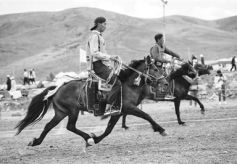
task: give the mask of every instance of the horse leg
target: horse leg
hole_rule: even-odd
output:
[[[73,110],[75,111],[70,114],[69,115],[67,127],[66,126],[67,130],[68,130],[82,137],[86,142],[86,146],[92,146],[88,144],[88,139],[92,138],[91,137],[90,135],[76,128],[76,123],[78,118],[79,110]]]
[[[51,121],[47,123],[44,129],[39,138],[34,138],[33,141],[32,141],[27,145],[30,146],[35,146],[40,145],[46,136],[49,131],[57,125],[60,121],[66,117],[66,114],[58,110],[55,110],[55,114]]]
[[[186,123],[182,121],[181,122],[180,113],[180,100],[178,99],[176,99],[174,100],[175,110],[178,122],[180,125],[184,125]]]
[[[98,144],[96,143],[98,143],[103,139],[110,134],[116,124],[119,119],[121,115],[117,115],[115,116],[111,116],[111,117],[107,125],[107,127],[103,134],[99,135],[101,136],[96,136],[95,134],[91,134],[93,135],[92,137],[94,141],[94,143]]]
[[[201,109],[201,113],[204,114],[205,114],[205,110],[204,106],[200,101],[199,99],[191,95],[187,95],[185,99],[189,100],[193,100],[198,103]]]
[[[127,114],[123,114],[122,119],[122,128],[124,128],[126,130],[130,127],[126,126],[126,120]]]
[[[149,115],[143,111],[138,108],[134,106],[135,107],[126,108],[128,109],[124,108],[125,110],[123,111],[127,113],[125,114],[133,115],[144,119],[151,123],[152,127],[155,133],[156,132],[158,131],[162,136],[166,136],[167,134],[165,133],[165,129],[164,129],[151,118],[150,115]]]

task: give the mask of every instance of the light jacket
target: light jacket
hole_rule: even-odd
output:
[[[163,47],[159,46],[161,45],[155,44],[152,48],[151,46],[150,53],[152,58],[156,60],[155,61],[163,63],[168,63],[171,61],[166,60],[164,56],[164,53],[171,55],[173,57],[180,58],[180,56],[167,48],[165,46]]]
[[[94,62],[100,60],[106,65],[109,66],[109,63],[110,55],[107,54],[106,49],[105,41],[100,32],[94,30],[91,32],[91,36],[90,34],[87,47],[87,55],[93,63]]]

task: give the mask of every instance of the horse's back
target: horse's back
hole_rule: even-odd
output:
[[[73,80],[61,86],[55,95],[54,98],[55,101],[60,101],[61,103],[63,102],[65,104],[78,103],[78,98],[80,97],[84,97],[85,94],[84,89],[86,83],[86,79],[83,79],[79,80]]]

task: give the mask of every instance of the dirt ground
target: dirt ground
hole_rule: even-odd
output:
[[[67,118],[52,131],[48,135],[40,146],[32,147],[25,146],[34,138],[39,136],[44,126],[52,116],[52,111],[46,114],[46,117],[34,126],[30,126],[18,136],[14,136],[14,127],[21,117],[11,117],[9,113],[3,112],[0,122],[0,163],[23,164],[46,163],[50,164],[93,163],[163,163],[174,164],[178,163],[183,164],[237,163],[237,100],[230,100],[227,105],[220,105],[215,101],[202,101],[206,108],[206,115],[201,115],[199,107],[190,106],[188,101],[181,102],[181,119],[186,122],[186,126],[181,126],[177,124],[173,104],[169,102],[162,102],[142,105],[142,109],[151,115],[162,127],[166,129],[168,136],[164,137],[154,132],[147,121],[131,116],[127,116],[127,125],[131,127],[126,131],[121,128],[121,119],[117,124],[111,134],[97,145],[90,147],[85,150],[85,144],[82,138],[66,130],[65,129]],[[88,133],[93,132],[97,134],[101,134],[105,128],[108,120],[101,120],[88,114],[79,117],[77,125],[78,128]]]

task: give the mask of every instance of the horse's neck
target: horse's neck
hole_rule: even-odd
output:
[[[190,83],[188,83],[182,76],[184,75],[180,74],[181,75],[177,74],[179,75],[174,74],[177,72],[173,72],[172,74],[172,72],[167,76],[166,80],[170,83],[174,80],[176,84],[178,83],[182,85],[182,86],[186,86],[185,89],[186,87],[189,88],[190,87]]]
[[[123,83],[123,90],[125,95],[126,93],[125,92],[127,92],[127,94],[132,95],[132,96],[129,97],[134,99],[132,101],[137,105],[139,105],[144,98],[148,95],[148,89],[147,91],[148,87],[147,84],[140,84],[139,86],[131,85],[131,83]]]

